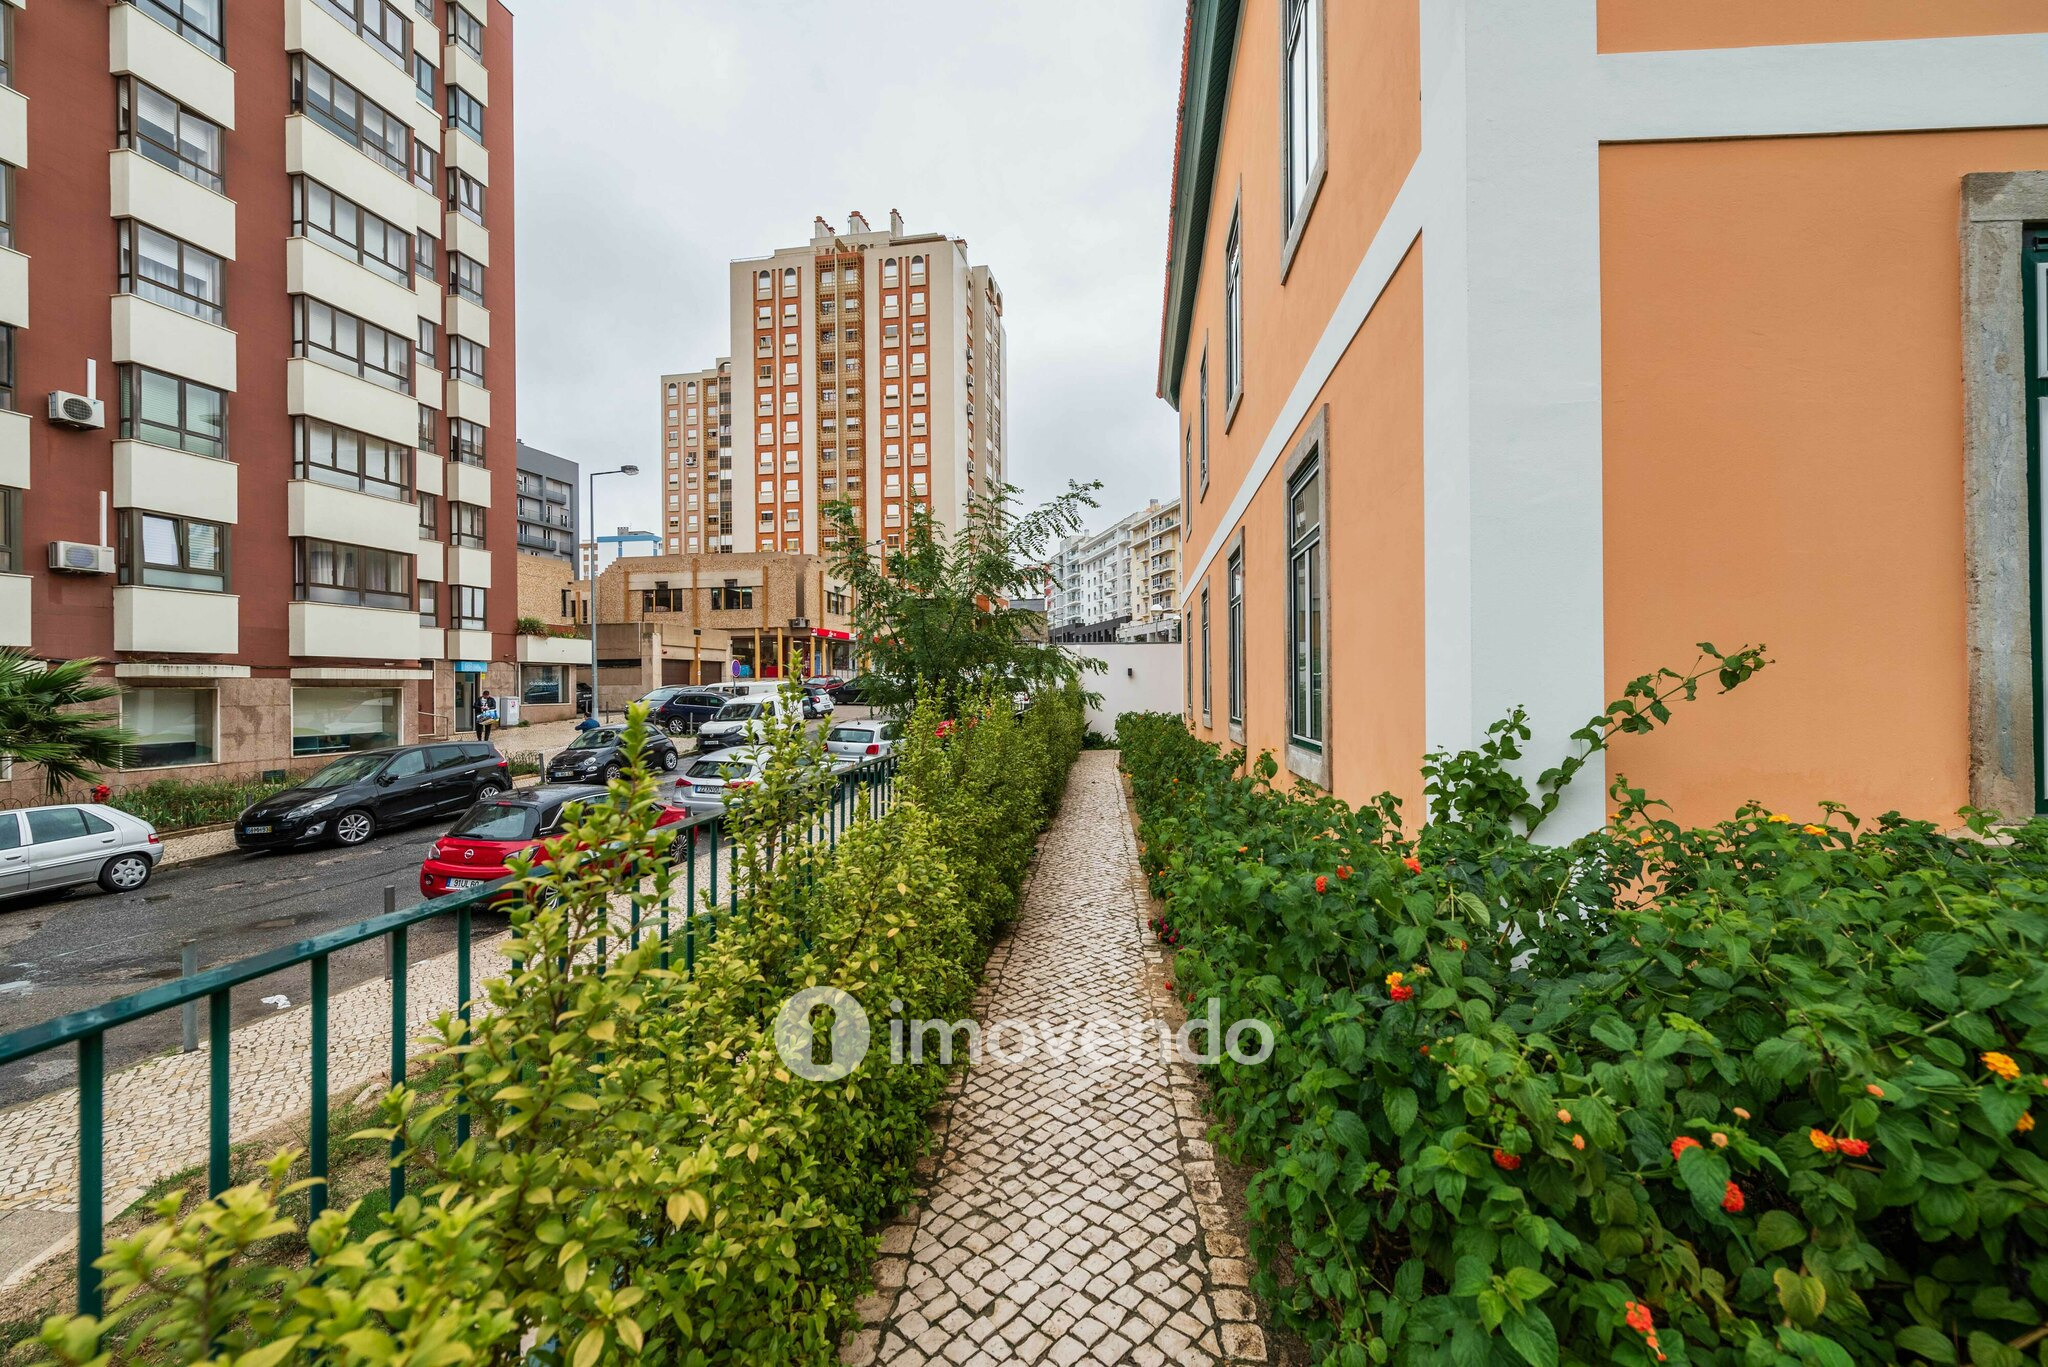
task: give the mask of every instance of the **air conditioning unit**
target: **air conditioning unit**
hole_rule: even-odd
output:
[[[52,391],[48,397],[48,417],[51,422],[61,426],[80,429],[100,429],[106,426],[104,402],[84,395],[61,391]]]
[[[116,568],[114,547],[81,543],[56,541],[49,544],[49,566],[51,570],[82,574],[104,575],[114,573]]]

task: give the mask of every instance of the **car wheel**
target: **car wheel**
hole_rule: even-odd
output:
[[[336,842],[344,846],[358,846],[369,840],[375,831],[375,818],[366,810],[358,808],[345,811],[336,818],[334,830]]]
[[[494,779],[487,779],[479,785],[476,795],[479,800],[485,800],[496,796],[506,791],[503,785]]]
[[[665,773],[672,773],[679,767],[679,754],[672,746],[665,749],[661,756],[660,763],[661,770]]]
[[[622,766],[616,761],[606,764],[603,774],[605,781],[609,782],[620,778],[622,774]]]
[[[687,864],[690,854],[687,833],[679,833],[672,840],[669,852],[669,859],[672,864]]]
[[[98,883],[106,891],[112,893],[130,892],[142,888],[149,880],[153,872],[153,864],[146,856],[131,853],[117,856],[107,862],[98,875]]]

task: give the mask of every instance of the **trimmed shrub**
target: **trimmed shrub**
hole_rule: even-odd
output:
[[[1197,743],[1175,716],[1124,716],[1117,731],[1141,816],[1144,854],[1191,1011],[1214,996],[1224,1018],[1263,1018],[1279,1035],[1269,1062],[1209,1069],[1225,1151],[1249,1167],[1258,1288],[1328,1363],[1971,1363],[1983,1367],[2048,1362],[2048,1148],[2034,1122],[2048,1103],[2048,821],[1986,837],[1991,814],[1965,812],[1975,832],[1958,837],[1890,813],[1869,825],[1837,807],[1812,824],[1749,805],[1711,827],[1682,829],[1618,776],[1607,827],[1553,847],[1529,838],[1578,764],[1615,729],[1647,730],[1700,680],[1662,674],[1589,726],[1581,759],[1527,786],[1512,771],[1527,731],[1511,716],[1479,750],[1427,759],[1428,820],[1411,832],[1391,796],[1362,807],[1274,786],[1275,764]],[[1749,654],[1718,660],[1724,687],[1739,683],[1763,661]]]
[[[160,831],[172,832],[233,821],[250,805],[289,786],[295,779],[266,782],[257,780],[192,782],[166,779],[113,793],[106,804],[150,822]]]

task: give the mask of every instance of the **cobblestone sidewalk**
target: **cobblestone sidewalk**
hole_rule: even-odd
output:
[[[1256,1302],[1247,1294],[1243,1245],[1215,1172],[1192,1072],[1151,1049],[997,1061],[986,1056],[959,1083],[918,1214],[884,1231],[876,1293],[860,1306],[865,1326],[841,1346],[846,1364],[1088,1363],[1191,1364],[1265,1362],[1267,1347]],[[1168,1010],[1144,927],[1148,907],[1113,752],[1085,752],[1073,771],[1062,808],[1037,858],[1016,927],[990,959],[975,1018],[1062,1027],[1098,1022],[1128,1028]]]

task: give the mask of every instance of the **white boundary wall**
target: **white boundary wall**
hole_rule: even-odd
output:
[[[1083,675],[1082,688],[1101,695],[1101,704],[1088,708],[1087,725],[1105,737],[1112,737],[1117,715],[1131,711],[1154,711],[1181,714],[1184,706],[1183,675],[1184,647],[1180,642],[1163,643],[1112,643],[1067,646],[1074,655],[1101,660],[1107,669]]]

